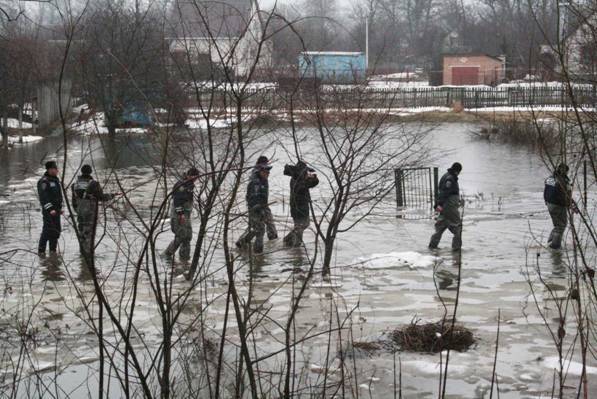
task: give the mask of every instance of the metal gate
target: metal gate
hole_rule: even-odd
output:
[[[414,216],[431,217],[436,200],[438,183],[438,168],[426,167],[420,167],[418,168],[407,168],[395,169],[396,199],[398,209],[402,211],[405,216]]]

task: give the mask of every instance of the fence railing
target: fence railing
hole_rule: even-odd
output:
[[[272,87],[248,90],[242,98],[242,108],[288,109],[291,95],[295,108],[310,109],[322,106],[342,108],[354,107],[363,108],[408,108],[451,107],[458,103],[468,109],[493,107],[550,106],[571,106],[573,97],[576,104],[583,107],[597,107],[597,86],[585,85],[573,86],[571,94],[565,86],[549,86],[532,85],[520,87],[512,86],[501,87],[473,86],[459,87],[455,86],[433,87],[377,88],[355,86],[343,87],[325,87],[316,92],[308,90],[301,90],[291,93]],[[214,107],[228,107],[238,102],[224,91],[214,93],[209,91],[200,94],[200,103],[210,104]],[[188,99],[192,103],[198,100],[192,96]]]

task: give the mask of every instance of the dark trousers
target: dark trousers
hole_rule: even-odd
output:
[[[567,207],[549,203],[547,203],[548,210],[554,226],[550,234],[548,242],[551,248],[560,249],[562,240],[568,221],[568,216]]]
[[[266,213],[260,209],[258,210],[253,210],[249,211],[249,223],[248,227],[238,240],[236,245],[240,247],[247,245],[255,238],[255,241],[253,247],[255,253],[259,253],[263,252],[263,243],[266,230]]]
[[[448,229],[453,234],[452,247],[453,250],[457,250],[461,248],[462,242],[461,238],[462,234],[462,223],[459,210],[459,198],[456,196],[451,196],[448,200],[443,210],[437,218],[435,225],[435,231],[430,240],[429,247],[433,249],[437,248],[444,232]]]
[[[264,217],[268,239],[273,240],[271,239],[276,239],[278,236],[276,227],[274,221],[273,215],[269,206],[267,206],[264,210]]]
[[[77,210],[77,225],[80,237],[80,249],[82,254],[87,253],[87,255],[91,255],[94,245],[94,239],[96,226],[97,202],[89,199],[79,199]]]
[[[43,226],[39,242],[38,252],[45,252],[48,241],[49,245],[50,252],[56,252],[57,248],[58,240],[60,236],[61,230],[61,220],[60,213],[58,213],[54,216],[50,215],[49,212],[43,211]]]
[[[178,249],[181,260],[189,260],[190,258],[192,231],[192,226],[190,218],[191,216],[190,212],[185,213],[185,223],[181,225],[179,216],[176,214],[171,215],[171,230],[176,235],[167,248],[165,254],[172,257]]]
[[[293,219],[294,224],[293,229],[284,237],[284,242],[287,246],[291,246],[296,247],[303,245],[303,232],[309,227],[310,221],[308,213],[306,217],[302,215],[299,217]]]

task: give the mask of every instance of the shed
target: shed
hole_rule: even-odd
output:
[[[496,57],[481,53],[467,53],[463,54],[443,54],[443,85],[494,85],[499,83],[505,78],[505,57]]]
[[[323,82],[342,83],[355,83],[353,82],[364,80],[366,76],[366,58],[364,53],[360,52],[305,51],[300,54],[298,60],[298,65],[300,77],[317,79]]]

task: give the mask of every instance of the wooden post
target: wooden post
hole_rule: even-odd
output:
[[[18,117],[19,137],[19,143],[21,143],[22,145],[23,139],[23,109],[19,104],[18,109]]]
[[[588,204],[587,185],[587,162],[585,159],[583,162],[583,179],[584,177],[583,185],[584,193],[583,191],[583,196],[585,212],[587,212],[588,208]]]
[[[435,201],[434,186],[434,177],[435,173],[434,171],[432,175],[432,171],[431,168],[428,168],[429,183],[430,195],[430,204],[432,211],[434,208]]]
[[[397,207],[403,207],[404,205],[403,190],[403,171],[400,169],[395,169],[395,179],[396,193],[396,197]]]
[[[8,115],[7,117],[8,110],[5,111],[7,112],[3,115],[1,123],[2,123],[2,137],[3,145],[5,149],[8,148]]]
[[[432,207],[434,207],[438,200],[438,195],[439,175],[439,171],[437,167],[434,167],[433,170],[433,202]]]
[[[35,118],[36,112],[36,99],[32,99],[31,104],[31,109],[32,129],[32,135],[37,135],[37,129],[36,116]]]

